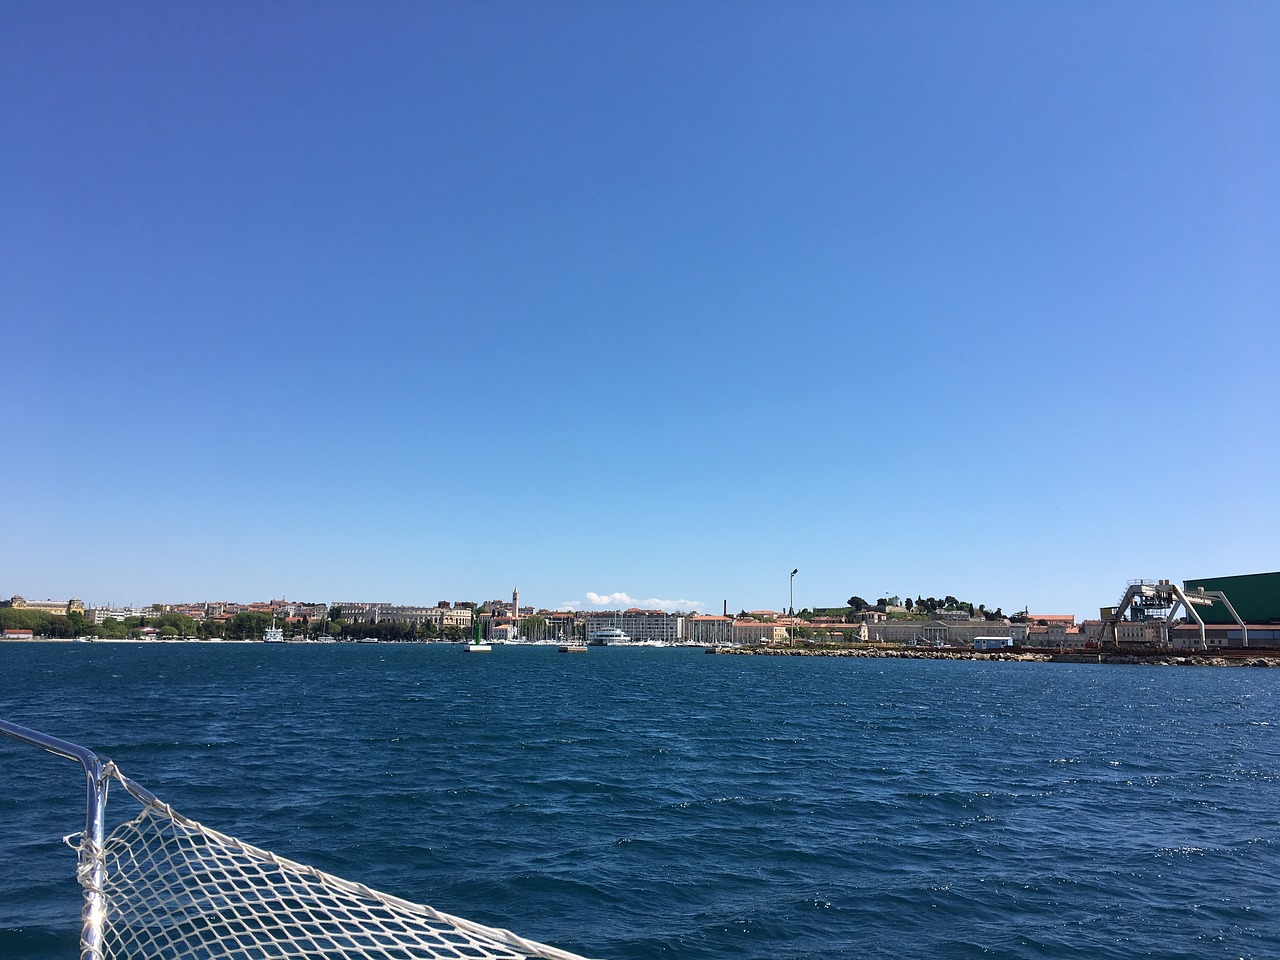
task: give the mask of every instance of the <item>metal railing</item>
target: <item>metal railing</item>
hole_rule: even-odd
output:
[[[86,775],[87,786],[86,819],[84,838],[90,852],[87,863],[82,851],[80,881],[84,889],[84,902],[82,910],[81,960],[103,960],[103,931],[105,912],[105,901],[103,892],[104,864],[102,849],[105,833],[105,811],[108,788],[107,762],[89,750],[74,744],[8,721],[0,719],[0,733],[18,741],[81,764]]]
[[[2,719],[0,734],[81,764],[87,780],[86,825],[79,841],[77,879],[84,890],[80,960],[105,960],[108,953],[115,957],[209,960],[216,956],[337,957],[365,960],[418,957],[428,960],[541,958],[545,960],[585,960],[579,955],[373,890],[250,845],[189,820],[121,773],[113,762],[85,748]],[[116,827],[108,838],[105,813],[109,782],[114,780],[144,807],[143,814]]]

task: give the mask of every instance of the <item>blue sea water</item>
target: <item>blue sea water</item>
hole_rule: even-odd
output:
[[[185,814],[256,845],[400,896],[592,956],[617,960],[788,960],[792,958],[1259,958],[1280,956],[1280,671],[937,661],[712,656],[680,649],[594,649],[586,656],[559,656],[553,648],[501,647],[479,656],[450,645],[8,644],[0,648],[0,716],[97,750]],[[76,956],[79,905],[72,853],[60,840],[83,827],[83,776],[74,764],[0,738],[0,959],[35,960]],[[136,812],[135,802],[118,790],[110,805],[117,817]]]

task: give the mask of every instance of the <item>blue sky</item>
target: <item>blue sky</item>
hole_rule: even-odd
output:
[[[0,414],[7,435],[0,593],[122,603],[224,598],[416,602],[501,596],[518,584],[527,603],[591,607],[609,596],[711,610],[783,606],[794,567],[796,607],[839,604],[852,594],[954,595],[993,606],[1094,615],[1136,577],[1186,578],[1280,569],[1280,5],[1257,3],[113,3],[17,2],[0,9],[0,351],[4,356]]]

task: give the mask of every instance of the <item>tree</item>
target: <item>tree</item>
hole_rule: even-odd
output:
[[[908,595],[904,601],[904,605],[909,613],[913,608],[913,601]]]
[[[162,634],[165,627],[173,628],[173,636],[195,636],[197,632],[196,622],[188,616],[178,613],[162,613],[150,619],[150,625],[159,629]]]
[[[0,608],[0,629],[31,629],[35,635],[46,636],[51,616],[48,612],[13,608]]]
[[[226,624],[226,635],[229,640],[262,640],[267,628],[271,625],[272,619],[268,614],[254,612],[241,612],[234,615]]]
[[[126,636],[126,628],[123,622],[116,618],[112,617],[108,617],[97,627],[96,635],[111,638],[122,638]]]
[[[220,638],[224,636],[225,632],[225,626],[222,621],[214,619],[204,619],[198,623],[197,630],[197,635],[204,639],[213,638]]]
[[[69,618],[63,615],[51,615],[45,629],[46,635],[55,638],[64,639],[73,637],[77,635]]]
[[[864,599],[857,595],[853,595],[847,602],[848,606],[855,612],[862,612],[869,606],[868,602]]]

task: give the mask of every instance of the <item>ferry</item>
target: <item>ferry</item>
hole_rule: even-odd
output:
[[[587,646],[603,646],[613,644],[628,644],[632,639],[619,628],[612,627],[610,628],[601,628],[593,631],[587,636]]]
[[[273,625],[272,627],[266,629],[263,639],[266,643],[284,643],[283,628],[279,628]]]

